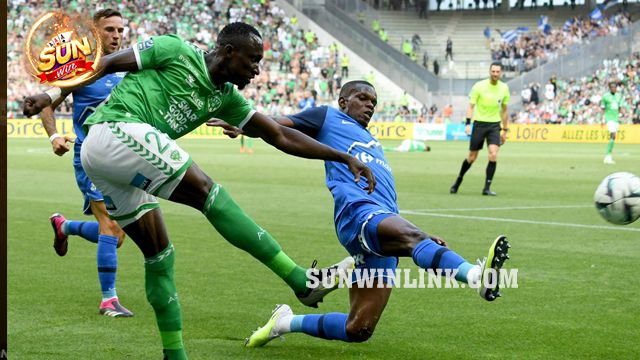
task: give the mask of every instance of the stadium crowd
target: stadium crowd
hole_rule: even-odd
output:
[[[88,0],[75,0],[64,7],[66,13],[79,13],[87,17],[100,8],[111,7],[120,11],[123,15],[125,22],[122,46],[127,47],[155,35],[175,33],[205,49],[214,48],[218,31],[230,22],[243,21],[254,25],[262,33],[264,45],[264,57],[261,74],[244,91],[245,96],[257,110],[271,115],[294,113],[306,108],[334,102],[344,78],[349,73],[344,73],[344,57],[338,44],[319,44],[317,36],[311,31],[301,28],[296,17],[289,17],[273,2],[266,0],[211,0],[206,3],[172,0],[167,2],[156,0],[126,1],[108,1],[97,4]],[[21,117],[22,98],[43,89],[26,70],[24,50],[25,34],[43,10],[61,8],[61,2],[49,0],[11,0],[9,4],[8,29],[8,118]],[[380,105],[376,117],[382,120],[417,120],[421,111],[415,104],[411,109],[404,95],[398,101],[387,106]],[[68,97],[58,110],[62,113],[69,114],[72,108],[72,99]],[[405,118],[412,114],[410,119]]]
[[[593,38],[617,34],[631,24],[631,18],[628,12],[621,10],[609,17],[599,20],[594,20],[589,17],[576,17],[568,19],[562,29],[550,29],[546,32],[542,30],[532,31],[522,34],[511,42],[500,38],[492,40],[491,45],[492,61],[501,61],[506,70],[521,72],[528,71],[557,57],[573,45],[586,42]]]
[[[560,79],[553,76],[543,88],[535,82],[522,91],[523,110],[513,115],[513,122],[523,124],[599,124],[602,120],[602,110],[600,106],[601,97],[608,91],[608,83],[613,80],[619,83],[619,92],[621,92],[630,111],[623,110],[621,123],[631,123],[640,124],[640,54],[636,53],[629,59],[619,59],[605,60],[602,66],[594,74],[576,79]]]

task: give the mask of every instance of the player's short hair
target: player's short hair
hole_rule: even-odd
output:
[[[347,97],[349,93],[359,85],[364,85],[369,86],[375,90],[374,86],[370,83],[364,80],[355,80],[347,82],[343,85],[342,86],[340,92],[339,97]]]
[[[94,23],[104,18],[109,18],[115,16],[122,18],[122,14],[117,10],[110,8],[107,8],[100,10],[94,14],[93,19]]]
[[[499,66],[502,71],[503,67],[502,63],[498,61],[495,61],[490,64],[490,69],[494,66]]]
[[[236,45],[241,42],[245,41],[250,38],[251,35],[256,35],[259,39],[263,39],[262,38],[258,30],[252,26],[248,24],[240,22],[235,22],[227,25],[219,32],[217,40],[218,46],[232,45]]]

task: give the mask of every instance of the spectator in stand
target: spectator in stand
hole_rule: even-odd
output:
[[[449,36],[446,43],[446,47],[445,60],[449,59],[449,60],[453,61],[452,48],[452,41],[450,37]]]
[[[501,40],[491,45],[493,60],[501,61],[508,71],[528,71],[537,66],[555,58],[574,44],[579,44],[595,37],[607,36],[611,34],[617,34],[621,29],[625,29],[631,22],[630,14],[624,10],[620,10],[611,16],[600,21],[594,20],[589,17],[577,17],[569,19],[561,29],[553,29],[547,32],[539,30],[528,32],[519,36],[517,40],[512,43],[508,43]]]
[[[438,77],[440,66],[439,68],[439,64],[437,60],[434,60],[433,63],[433,71],[436,77],[437,75]]]
[[[555,79],[556,89],[554,98],[546,97],[546,101],[542,103],[531,101],[517,116],[517,123],[550,123],[573,124],[598,124],[602,117],[602,110],[599,105],[602,98],[602,94],[606,93],[608,81],[615,80],[619,82],[619,92],[623,97],[624,102],[633,109],[631,116],[621,118],[620,124],[636,121],[640,116],[640,80],[636,74],[640,63],[640,55],[636,52],[628,59],[614,59],[604,61],[602,67],[590,75],[577,79]],[[533,92],[538,84],[531,84],[529,88]],[[548,87],[550,93],[553,88],[549,82]]]

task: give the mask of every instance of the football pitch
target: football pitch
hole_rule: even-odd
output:
[[[567,144],[509,143],[501,149],[493,189],[498,197],[481,197],[486,163],[486,148],[469,171],[457,195],[447,192],[467,151],[467,142],[433,142],[430,153],[387,153],[387,158],[394,172],[402,215],[426,231],[443,237],[451,248],[472,262],[486,255],[487,246],[499,234],[506,234],[512,246],[506,268],[518,268],[518,288],[502,290],[503,297],[490,304],[469,289],[395,289],[373,337],[367,343],[351,344],[316,339],[302,334],[290,334],[259,349],[244,349],[242,340],[267,320],[275,304],[288,303],[295,313],[348,312],[348,291],[342,288],[329,295],[317,310],[299,304],[287,286],[260,263],[227,243],[197,210],[160,200],[168,230],[177,251],[176,278],[183,313],[185,345],[191,359],[463,359],[640,358],[640,220],[626,227],[607,224],[593,207],[593,194],[600,180],[614,171],[628,171],[640,175],[640,145],[616,145],[614,152],[615,166],[602,163],[607,144]],[[118,292],[122,303],[136,314],[133,318],[112,319],[98,315],[99,289],[96,273],[96,246],[80,238],[69,238],[69,253],[60,259],[52,250],[52,230],[47,217],[61,211],[68,219],[92,219],[81,215],[82,198],[76,186],[69,153],[61,158],[53,155],[46,139],[8,139],[8,327],[9,355],[14,359],[161,359],[161,345],[152,309],[145,298],[142,254],[129,238],[119,251]],[[332,197],[325,186],[323,162],[290,157],[256,140],[253,155],[240,154],[237,140],[184,140],[179,142],[214,180],[224,185],[243,209],[274,236],[293,259],[307,267],[316,258],[320,267],[332,264],[347,255],[334,234]],[[416,268],[411,259],[401,259],[399,268]]]

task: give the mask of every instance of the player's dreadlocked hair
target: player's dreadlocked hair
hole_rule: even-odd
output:
[[[122,14],[118,11],[110,8],[107,8],[100,10],[94,14],[93,19],[96,22],[104,18],[109,18],[115,16],[122,18]]]
[[[260,34],[258,30],[252,26],[248,24],[240,22],[235,22],[227,25],[222,29],[218,35],[217,42],[218,46],[222,47],[228,44],[237,45],[239,41],[243,41],[247,39],[252,35],[254,35],[261,39],[262,39]]]
[[[349,93],[359,85],[364,85],[369,86],[375,89],[373,85],[366,81],[362,80],[353,80],[355,81],[350,81],[344,84],[341,88],[340,92],[339,97],[348,97]]]

